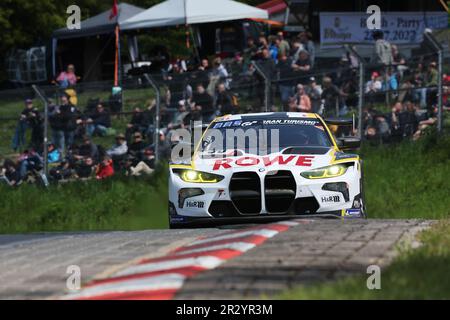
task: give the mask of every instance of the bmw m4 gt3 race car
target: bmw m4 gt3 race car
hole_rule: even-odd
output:
[[[362,162],[358,155],[346,153],[340,150],[359,148],[359,139],[348,137],[336,139],[327,125],[351,125],[351,120],[340,119],[325,121],[317,114],[307,113],[274,112],[253,114],[229,115],[217,118],[208,126],[189,161],[182,164],[171,164],[169,183],[169,219],[171,228],[254,222],[293,217],[326,217],[365,218],[365,206],[363,187]]]

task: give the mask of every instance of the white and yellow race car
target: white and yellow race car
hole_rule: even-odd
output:
[[[352,120],[340,119],[325,121],[316,113],[274,112],[251,114],[229,115],[216,118],[207,128],[188,162],[171,164],[169,183],[169,219],[171,228],[254,222],[303,217],[327,217],[362,218],[366,217],[363,187],[362,162],[358,155],[341,152],[359,147],[360,140],[353,137],[335,138],[326,124],[341,125],[351,125]]]

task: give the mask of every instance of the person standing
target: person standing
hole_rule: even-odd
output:
[[[311,102],[311,106],[312,112],[321,114],[323,110],[321,110],[322,102],[321,96],[322,94],[322,88],[318,83],[317,85],[316,78],[312,77],[309,79],[309,83],[308,86],[304,88],[306,93],[310,98]]]
[[[216,105],[216,110],[219,110],[221,115],[232,114],[234,113],[234,110],[231,96],[229,92],[227,90],[224,83],[220,83],[217,88]]]
[[[282,31],[281,31],[277,33],[277,37],[279,41],[278,51],[279,55],[285,54],[284,55],[288,56],[290,52],[290,47],[289,42],[284,39],[284,35]]]
[[[386,40],[384,38],[384,34],[381,30],[377,30],[373,32],[373,38],[375,41],[374,54],[373,59],[375,63],[382,64],[385,66],[391,66],[393,63],[392,47],[390,43]]]
[[[293,81],[294,75],[292,67],[292,62],[285,53],[280,53],[279,58],[278,64],[276,66],[278,73],[278,81],[280,96],[284,111],[287,111],[289,102],[289,99],[293,96],[294,92],[293,91],[294,83]]]
[[[303,46],[306,51],[308,52],[309,60],[311,68],[315,67],[314,66],[315,56],[315,47],[313,41],[311,40],[312,36],[313,35],[309,32],[301,32],[299,36],[299,40]]]
[[[198,84],[196,90],[196,91],[193,95],[192,103],[193,107],[201,111],[203,121],[209,122],[213,120],[216,114],[216,110],[214,108],[213,102],[213,98],[209,95],[205,88],[202,84]]]
[[[25,99],[25,109],[21,113],[19,119],[12,142],[12,147],[14,151],[17,151],[18,149],[26,144],[26,132],[29,127],[30,129],[30,119],[34,112],[33,101],[30,99]]]
[[[297,87],[297,92],[294,98],[297,107],[297,111],[302,112],[311,112],[312,108],[311,106],[311,102],[309,97],[305,92],[304,86],[302,84],[298,84]]]
[[[59,109],[61,115],[63,127],[64,138],[64,142],[62,150],[63,153],[65,147],[69,148],[74,142],[75,131],[77,127],[76,118],[77,118],[76,114],[77,110],[76,110],[75,106],[70,103],[68,96],[64,95],[61,98],[61,105]]]

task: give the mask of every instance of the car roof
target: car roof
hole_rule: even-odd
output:
[[[292,118],[310,118],[317,119],[318,117],[317,113],[297,112],[262,112],[260,113],[234,114],[225,115],[216,118],[215,121],[223,121],[244,120],[250,118],[275,119]]]

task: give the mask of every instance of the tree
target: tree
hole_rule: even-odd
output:
[[[65,26],[67,15],[66,10],[69,5],[76,4],[81,8],[82,19],[88,18],[93,16],[112,7],[113,0],[77,0],[76,2],[72,0],[2,0],[0,6],[0,62],[0,83],[6,79],[5,66],[5,60],[9,52],[14,49],[26,49],[38,45],[44,45],[49,43],[53,31],[57,29]],[[148,8],[164,0],[126,0],[125,2],[145,8]],[[242,2],[253,4],[263,2],[265,0],[247,0]]]

